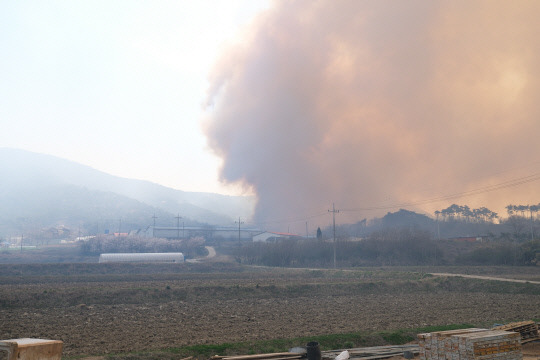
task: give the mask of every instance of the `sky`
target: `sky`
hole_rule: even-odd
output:
[[[540,204],[540,100],[540,24],[535,16],[540,12],[539,1],[466,0],[446,1],[433,0],[389,1],[374,0],[216,1],[5,1],[0,3],[0,146],[18,148],[64,157],[118,176],[148,180],[181,190],[256,195],[258,200],[253,220],[263,228],[301,231],[309,220],[311,229],[332,222],[328,212],[335,203],[339,222],[354,222],[404,208],[429,214],[455,203],[476,208],[485,206],[503,216],[506,204]]]
[[[242,189],[219,182],[221,159],[208,149],[206,138],[201,128],[201,118],[209,82],[209,71],[227,44],[243,40],[242,29],[260,12],[269,7],[269,2],[257,0],[137,1],[0,1],[0,135],[0,147],[16,148],[65,158],[117,176],[147,180],[180,190],[242,194]]]

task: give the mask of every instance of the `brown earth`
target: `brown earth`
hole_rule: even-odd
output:
[[[144,351],[189,345],[300,337],[374,330],[412,329],[429,325],[466,324],[481,326],[540,318],[540,285],[504,283],[462,278],[437,278],[423,274],[382,270],[350,272],[299,271],[251,269],[201,273],[190,267],[187,273],[178,268],[168,273],[154,274],[99,274],[77,273],[76,265],[68,275],[36,275],[0,276],[0,339],[28,337],[58,339],[65,342],[64,355],[95,355]]]

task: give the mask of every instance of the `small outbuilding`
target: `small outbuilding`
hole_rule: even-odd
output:
[[[284,239],[300,238],[300,236],[295,234],[276,232],[270,232],[266,231],[253,236],[252,240],[254,241],[252,242],[265,242],[276,241],[277,239],[281,239],[286,238]]]
[[[99,263],[124,262],[154,263],[175,263],[184,262],[184,257],[183,253],[179,252],[172,253],[104,253],[100,255],[99,259]]]

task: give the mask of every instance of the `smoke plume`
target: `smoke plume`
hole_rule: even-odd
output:
[[[223,160],[222,179],[227,182],[240,182],[253,189],[258,198],[254,220],[276,229],[326,212],[334,204],[344,211],[339,220],[353,221],[382,214],[400,207],[429,212],[456,203],[488,207],[501,212],[508,203],[540,203],[537,181],[518,185],[504,182],[540,172],[539,153],[540,116],[539,86],[540,42],[539,1],[473,1],[301,1],[277,2],[252,23],[244,38],[223,53],[211,75],[208,118],[205,123],[209,145]]]

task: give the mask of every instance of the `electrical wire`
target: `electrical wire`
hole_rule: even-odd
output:
[[[261,221],[263,222],[257,221],[256,223],[259,225],[278,224],[285,223],[289,223],[304,222],[306,221],[314,218],[323,216],[329,214],[326,212],[322,213],[320,213],[304,217],[302,217],[291,219],[281,219],[275,220]]]
[[[386,210],[396,208],[401,208],[422,205],[461,198],[518,186],[540,180],[540,172],[529,175],[513,179],[471,190],[433,197],[416,201],[397,203],[389,205],[384,205],[356,208],[340,209],[340,212],[362,212],[380,210]],[[291,218],[285,219],[269,220],[261,222],[257,222],[257,224],[264,225],[290,223],[303,222],[315,218],[327,215],[328,211],[302,217]]]
[[[471,196],[503,189],[517,186],[540,180],[540,172],[522,177],[513,179],[496,184],[487,186],[480,188],[457,193],[439,196],[437,197],[426,199],[410,202],[397,203],[390,205],[347,209],[343,209],[340,211],[349,212],[371,211],[376,210],[383,210],[400,207],[404,207],[422,205],[444,201],[465,197]]]

